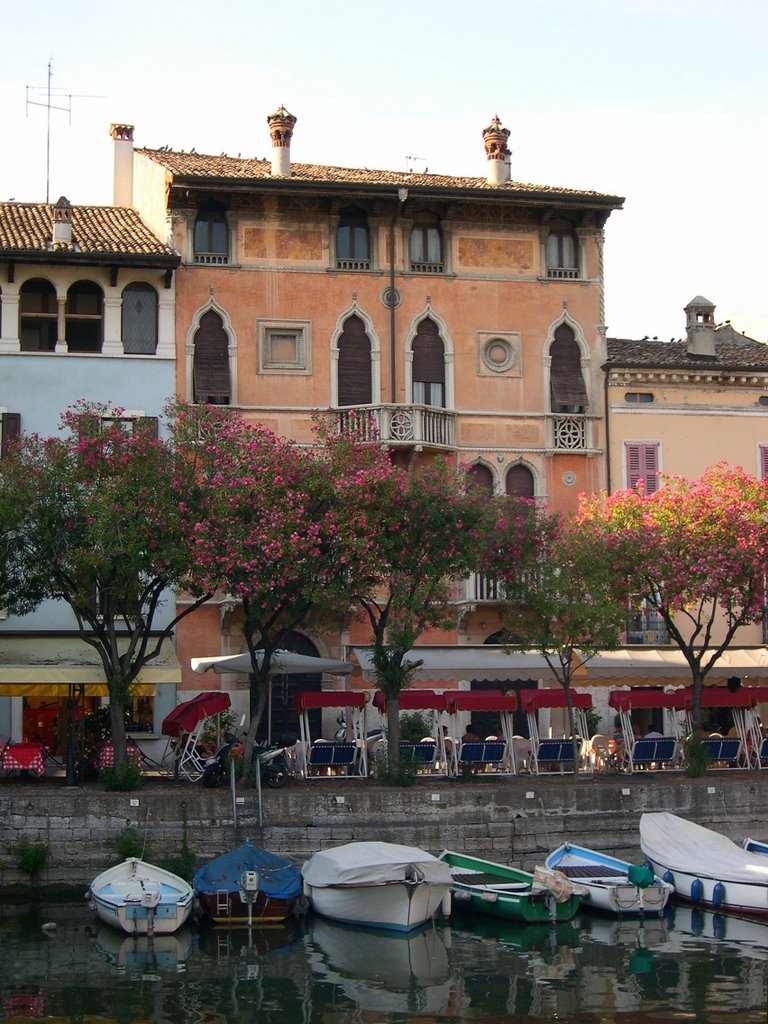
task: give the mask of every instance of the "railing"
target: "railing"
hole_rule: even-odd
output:
[[[581,414],[550,414],[549,418],[552,425],[552,445],[556,450],[569,451],[578,451],[587,449],[587,418]]]
[[[557,279],[561,280],[566,279],[570,280],[579,278],[579,272],[578,268],[567,268],[547,267],[547,277],[551,279]]]
[[[196,252],[194,255],[194,262],[198,264],[213,265],[225,265],[229,263],[229,254],[221,253],[208,253]]]
[[[505,596],[503,582],[489,575],[475,573],[460,582],[456,587],[454,600],[458,603],[468,603],[488,602],[495,603],[505,600]]]
[[[337,258],[336,263],[336,269],[351,271],[369,271],[371,267],[371,260],[368,258],[361,259],[345,258]]]
[[[455,447],[455,413],[439,408],[420,405],[370,405],[351,408],[337,411],[337,426],[341,432],[354,431],[362,435],[364,439],[396,445],[409,445],[420,444],[442,448]]]
[[[443,274],[445,270],[445,266],[443,262],[418,262],[410,261],[410,269],[412,273],[427,274]]]

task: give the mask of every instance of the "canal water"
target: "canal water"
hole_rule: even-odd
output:
[[[546,1024],[668,1024],[672,1021],[741,1024],[767,1024],[768,925],[674,906],[661,918],[617,919],[586,914],[559,926],[515,925],[454,916],[448,925],[441,922],[407,939],[341,927],[312,915],[289,926],[264,930],[216,930],[196,924],[172,936],[134,939],[99,923],[82,898],[41,902],[34,907],[0,904],[0,1021],[93,1024],[246,1024],[405,1024],[409,1021]]]

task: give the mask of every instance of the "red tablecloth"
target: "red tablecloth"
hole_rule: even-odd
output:
[[[2,759],[2,766],[5,771],[24,770],[30,771],[39,777],[44,774],[46,762],[46,751],[44,745],[37,743],[15,743],[9,745],[4,751]]]
[[[97,753],[95,759],[97,768],[100,770],[107,767],[112,767],[114,763],[114,751],[112,742],[106,742],[101,747]],[[138,747],[134,744],[129,742],[126,747],[128,762],[133,761],[138,763],[140,759],[140,753]]]

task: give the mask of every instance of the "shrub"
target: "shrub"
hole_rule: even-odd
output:
[[[417,766],[412,757],[401,755],[398,767],[394,768],[390,763],[388,753],[385,748],[376,755],[376,779],[384,785],[405,787],[415,784],[417,772]]]
[[[416,711],[403,714],[400,717],[400,739],[405,742],[417,742],[430,735],[432,730],[431,723],[421,712]]]
[[[47,862],[48,854],[48,846],[43,842],[31,842],[26,839],[21,839],[17,844],[15,850],[17,865],[22,872],[29,875],[33,880],[42,870]]]
[[[183,813],[183,832],[182,845],[178,854],[164,859],[161,863],[162,867],[191,883],[196,869],[196,857],[188,844],[188,827],[186,809]]]
[[[145,841],[137,829],[131,826],[127,826],[113,839],[109,841],[109,845],[113,848],[120,862],[132,857],[143,858],[145,851]]]
[[[692,736],[685,742],[685,752],[686,776],[693,778],[701,777],[705,772],[711,760],[709,752],[699,736]]]
[[[143,781],[140,765],[133,760],[128,760],[121,765],[107,767],[102,770],[100,777],[105,789],[109,791],[129,791],[139,788]]]

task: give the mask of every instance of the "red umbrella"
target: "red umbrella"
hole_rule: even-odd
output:
[[[207,717],[215,715],[229,708],[231,704],[229,693],[222,691],[213,691],[200,694],[188,701],[178,705],[167,715],[162,724],[162,734],[167,736],[178,737],[184,732],[190,733],[200,721]]]

